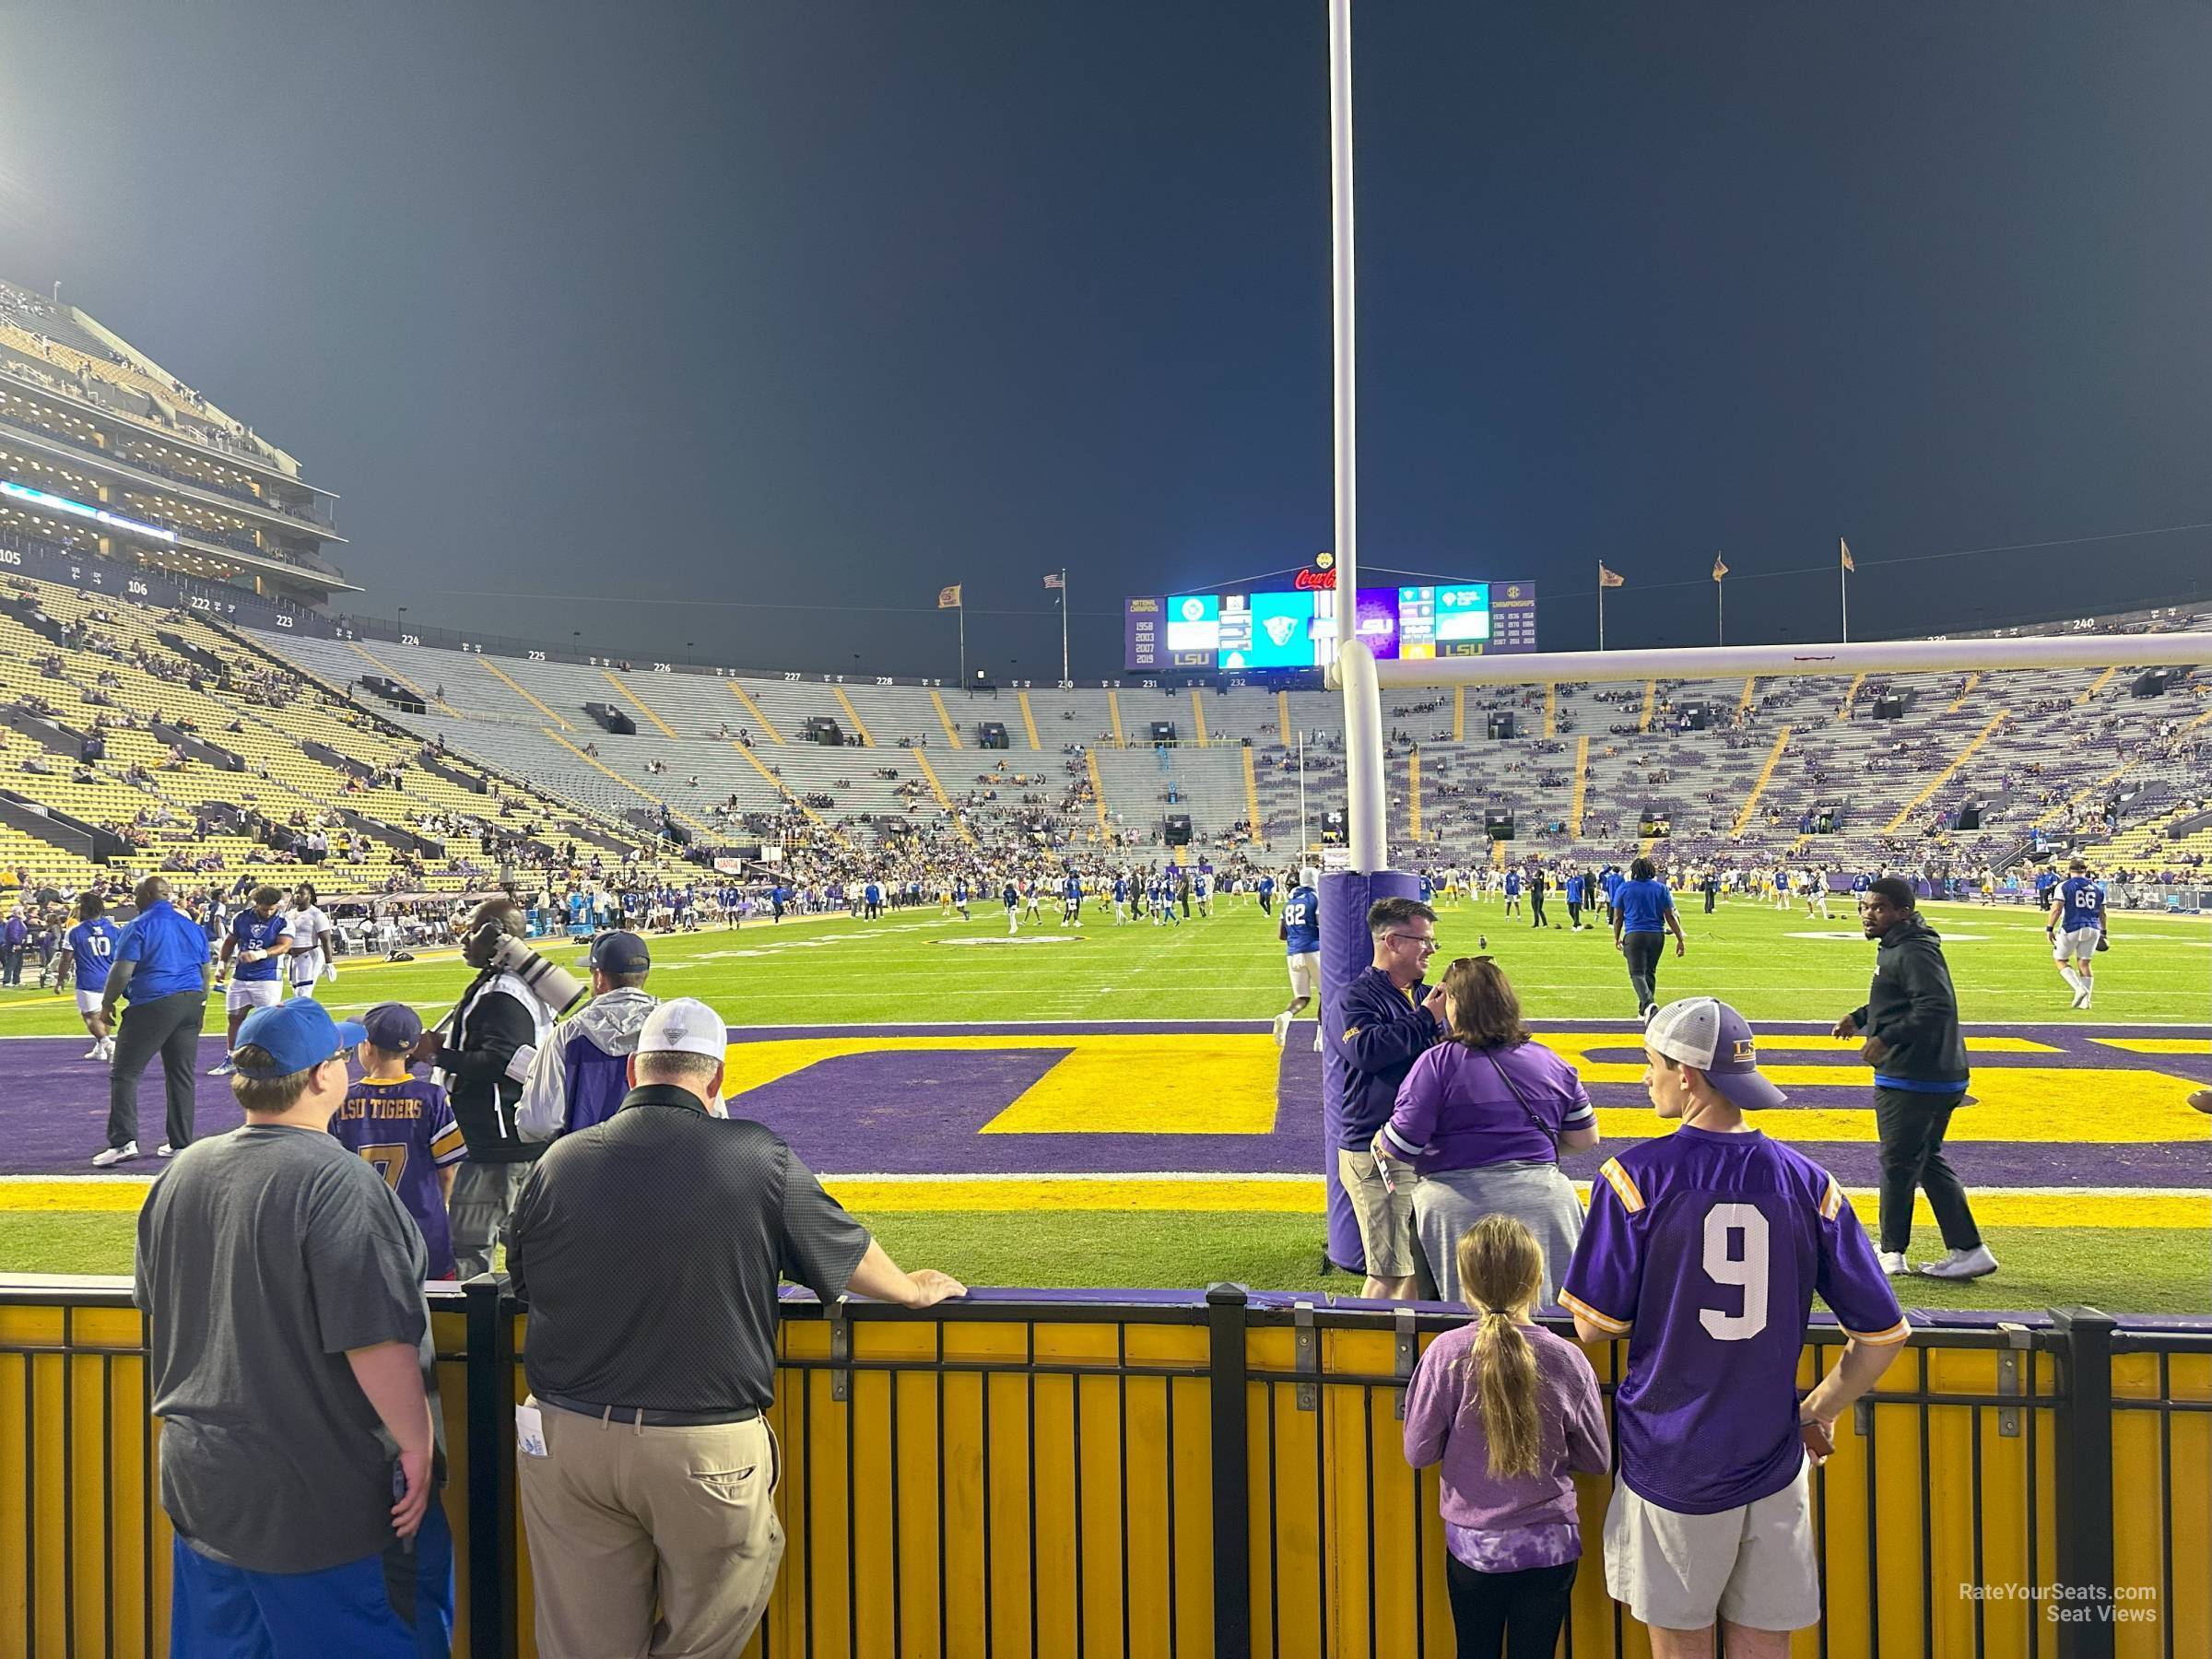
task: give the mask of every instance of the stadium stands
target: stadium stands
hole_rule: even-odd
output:
[[[1385,705],[1393,838],[1417,865],[1538,853],[1598,863],[1653,844],[1666,862],[1908,867],[1976,875],[2019,862],[2038,831],[2147,874],[2193,875],[2212,845],[2197,800],[2212,683],[2194,672],[2156,699],[2132,696],[2133,677],[2117,671],[1902,676],[1875,684],[1846,677],[1500,688],[1405,698]],[[659,811],[699,836],[726,835],[735,818],[800,810],[854,842],[891,819],[979,829],[1010,805],[1047,814],[1054,846],[1156,848],[1167,815],[1188,814],[1201,847],[1255,846],[1286,857],[1300,844],[1300,756],[1304,756],[1305,841],[1317,839],[1322,812],[1342,806],[1341,710],[1333,693],[1246,686],[1218,688],[1014,687],[985,692],[810,677],[726,677],[268,633],[260,643],[356,694],[382,670],[415,688],[416,708],[383,707],[388,718],[602,813]],[[2174,613],[2113,621],[2114,632],[2177,628],[2195,618]],[[1486,848],[1484,824],[1493,810],[1513,815],[1515,841]],[[596,703],[621,711],[638,729],[609,733],[586,710]],[[1005,753],[974,752],[987,724],[1007,731]],[[1174,744],[1151,742],[1155,721],[1174,725]],[[1509,715],[1515,735],[1492,737],[1493,721]],[[806,740],[829,725],[845,747]]]

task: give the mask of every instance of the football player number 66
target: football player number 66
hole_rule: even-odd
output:
[[[1767,1218],[1755,1206],[1720,1202],[1708,1209],[1703,1227],[1703,1269],[1714,1283],[1742,1288],[1741,1312],[1728,1313],[1712,1309],[1700,1309],[1700,1319],[1708,1334],[1722,1341],[1747,1340],[1758,1335],[1768,1324],[1769,1236]],[[1731,1258],[1731,1233],[1741,1234],[1741,1258]]]

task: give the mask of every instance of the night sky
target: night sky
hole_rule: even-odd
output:
[[[1304,561],[1330,541],[1325,18],[1321,0],[902,0],[618,5],[0,0],[0,274],[74,301],[297,455],[332,489],[362,611],[656,655],[691,647],[747,667],[951,674],[954,622],[931,608],[940,584],[967,585],[971,662],[1015,677],[1056,677],[1059,628],[1042,572],[1071,569],[1077,675],[1120,671],[1122,595],[1206,587]],[[1547,644],[1591,645],[1596,560],[1630,578],[1607,602],[1610,645],[1709,641],[1713,553],[1726,557],[1730,641],[1834,637],[1838,534],[1859,558],[1853,631],[1908,633],[2121,606],[2212,587],[2212,528],[1956,558],[1932,556],[2212,522],[2212,9],[2194,3],[1505,6],[1361,0],[1355,30],[1359,152],[1362,554],[1371,566],[1537,581]]]

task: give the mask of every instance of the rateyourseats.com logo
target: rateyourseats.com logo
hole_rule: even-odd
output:
[[[1979,1584],[1961,1583],[1957,1589],[1961,1599],[1984,1603],[2037,1603],[2045,1622],[2076,1624],[2113,1623],[2156,1624],[2159,1618],[2158,1588],[2151,1585],[2080,1585],[2007,1583]]]

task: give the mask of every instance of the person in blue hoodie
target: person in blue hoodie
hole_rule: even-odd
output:
[[[633,932],[615,931],[598,935],[589,954],[592,1000],[558,1026],[532,1059],[516,1108],[515,1125],[523,1141],[542,1142],[599,1124],[611,1116],[629,1089],[626,1069],[644,1023],[660,1000],[644,990],[652,964],[646,942]]]

